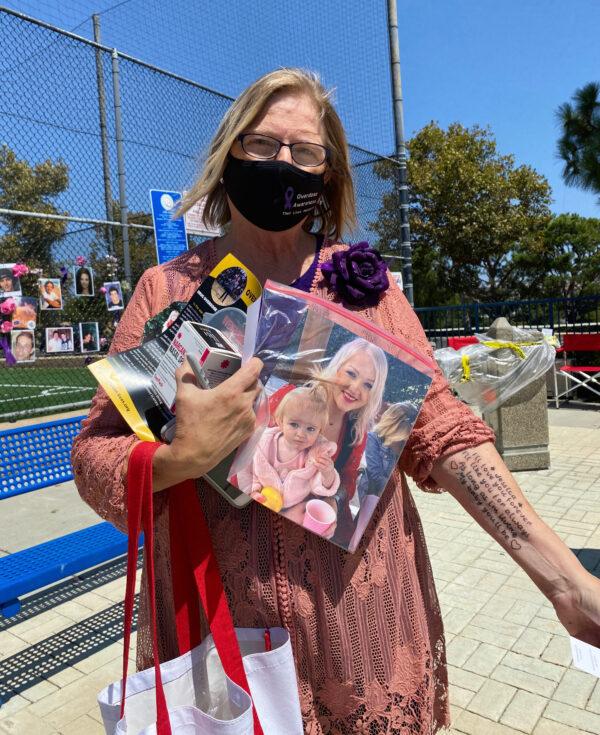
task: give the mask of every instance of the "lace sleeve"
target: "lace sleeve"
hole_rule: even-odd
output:
[[[407,474],[412,477],[421,489],[432,492],[439,492],[443,490],[430,476],[434,464],[439,458],[495,439],[495,433],[464,404],[454,396],[440,369],[436,366],[435,376],[425,399],[417,420],[400,459],[400,468]],[[392,332],[433,359],[433,352],[417,316],[396,284],[393,282],[379,306]]]
[[[81,498],[100,515],[124,532],[127,528],[125,471],[129,451],[137,439],[120,415],[103,389],[99,388],[93,400],[89,414],[73,444],[71,456],[75,482]],[[121,352],[141,344],[145,324],[164,292],[166,298],[166,288],[161,289],[162,270],[155,267],[146,271],[140,280],[115,332],[110,353]]]

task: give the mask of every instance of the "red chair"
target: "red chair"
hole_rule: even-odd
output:
[[[478,339],[473,336],[459,336],[455,337],[448,337],[448,347],[449,347],[455,350],[458,350],[463,347],[470,344],[474,344],[478,343]]]
[[[554,370],[554,391],[556,408],[559,408],[559,399],[570,393],[577,387],[583,387],[600,397],[600,366],[567,366],[567,353],[600,351],[600,334],[564,334],[563,339],[563,346],[557,349],[557,354],[562,353],[564,357],[564,364],[559,368]],[[559,394],[558,389],[557,377],[559,373],[563,375],[569,388]],[[570,381],[575,385],[569,385]]]

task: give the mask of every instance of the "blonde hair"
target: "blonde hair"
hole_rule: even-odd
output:
[[[381,348],[362,338],[357,338],[345,344],[337,351],[328,364],[320,373],[321,378],[332,380],[340,368],[357,353],[364,352],[369,355],[372,360],[375,371],[375,378],[367,399],[367,403],[355,412],[355,423],[353,429],[352,446],[359,444],[363,439],[365,434],[370,428],[380,411],[388,372],[388,365],[385,353]]]
[[[321,421],[320,429],[322,432],[327,423],[329,415],[327,390],[322,386],[318,384],[310,384],[305,386],[297,387],[285,394],[275,411],[274,417],[279,427],[283,423],[284,415],[293,403],[301,404],[303,408],[311,411],[318,416]]]
[[[410,403],[405,402],[393,404],[387,408],[373,429],[374,432],[380,436],[383,442],[384,446],[388,447],[394,443],[406,440],[410,431],[411,426],[415,419],[417,414],[417,409]]]
[[[325,89],[316,73],[296,68],[283,68],[264,75],[251,84],[232,104],[224,116],[208,149],[204,168],[196,182],[183,198],[177,212],[179,217],[200,200],[207,197],[202,219],[208,227],[221,228],[230,221],[231,215],[222,178],[229,152],[238,135],[246,131],[262,113],[275,95],[282,93],[307,94],[316,107],[325,132],[325,143],[330,153],[326,171],[326,181],[323,193],[313,212],[302,226],[308,231],[317,223],[316,232],[338,240],[346,228],[352,230],[356,224],[356,207],[347,140],[341,121],[331,102],[331,93]]]

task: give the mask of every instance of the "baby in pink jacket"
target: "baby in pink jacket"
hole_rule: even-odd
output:
[[[251,466],[239,472],[237,476],[238,486],[242,491],[260,501],[262,497],[261,490],[266,487],[274,487],[282,496],[283,507],[287,508],[301,502],[310,495],[333,496],[339,487],[340,479],[332,461],[337,449],[336,444],[326,439],[322,433],[328,419],[328,404],[326,391],[321,385],[297,387],[285,395],[275,412],[276,426],[265,430],[255,450]]]

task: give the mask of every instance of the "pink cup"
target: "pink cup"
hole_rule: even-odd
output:
[[[322,536],[327,531],[336,520],[336,512],[329,504],[324,501],[317,499],[312,499],[307,503],[303,522],[303,526],[307,529]]]

